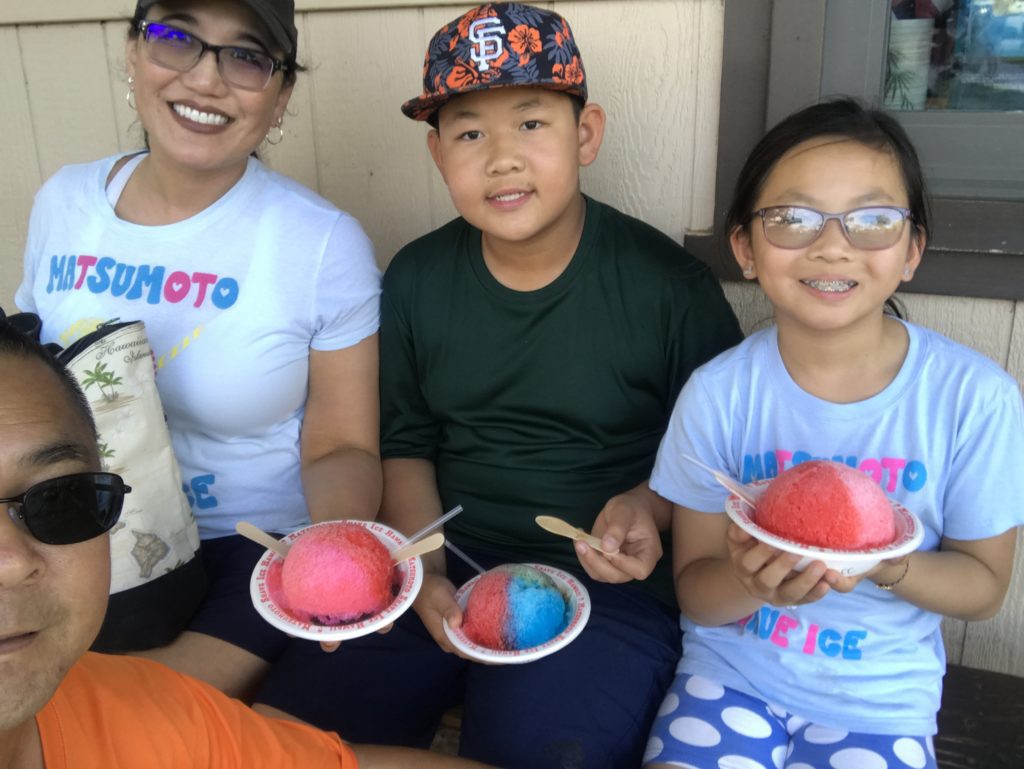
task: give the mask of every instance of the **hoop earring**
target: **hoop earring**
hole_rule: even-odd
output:
[[[134,96],[134,80],[133,76],[129,76],[127,80],[127,85],[126,100],[129,106],[133,111],[137,111]]]
[[[273,146],[280,144],[284,138],[284,134],[282,126],[283,122],[283,116],[278,118],[275,124],[267,133],[265,137],[266,142]],[[276,128],[277,130],[276,140],[271,139],[271,132]]]

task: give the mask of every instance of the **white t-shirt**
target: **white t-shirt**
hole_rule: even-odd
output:
[[[924,328],[906,324],[910,342],[906,359],[894,381],[879,394],[860,402],[839,405],[809,395],[791,379],[780,357],[775,327],[760,331],[695,372],[682,391],[658,455],[650,486],[679,505],[711,514],[723,514],[726,492],[704,471],[681,457],[685,452],[745,483],[769,477],[807,459],[833,459],[864,470],[878,481],[886,493],[920,516],[926,531],[921,550],[936,550],[943,536],[967,541],[995,536],[1024,523],[1024,417],[1018,384],[989,359]],[[684,618],[684,652],[678,671],[704,675],[821,724],[859,732],[926,735],[935,733],[945,659],[938,615],[916,607],[864,580],[851,594],[829,593],[822,601],[789,609],[766,605],[750,617],[723,627],[702,627]]]
[[[118,219],[103,189],[117,156],[92,163],[65,167],[46,182],[35,198],[25,256],[25,275],[16,295],[16,305],[43,318],[43,341],[67,345],[107,320],[144,320],[156,361],[157,381],[186,491],[204,539],[232,534],[235,522],[246,519],[266,530],[288,532],[310,521],[300,481],[299,438],[307,392],[309,351],[346,349],[378,331],[380,274],[368,239],[357,221],[311,191],[250,158],[244,176],[214,204],[187,220],[164,226],[142,226]]]

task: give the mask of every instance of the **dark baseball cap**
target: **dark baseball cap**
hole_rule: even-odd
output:
[[[297,31],[294,21],[294,0],[241,0],[266,26],[273,37],[276,44],[280,46],[289,60],[294,60],[297,50]],[[154,5],[158,4],[160,0],[138,0],[135,16],[140,19],[147,9]]]
[[[422,94],[404,103],[401,109],[405,115],[415,120],[428,120],[450,99],[461,94],[500,87],[531,86],[561,91],[587,101],[586,79],[581,56],[570,28],[565,19],[553,11],[519,3],[486,3],[451,21],[435,33],[428,46],[424,62]]]

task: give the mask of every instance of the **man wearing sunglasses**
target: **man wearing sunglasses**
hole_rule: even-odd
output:
[[[437,769],[482,766],[422,751],[345,745],[337,736],[303,724],[265,718],[207,685],[147,660],[86,652],[102,625],[111,572],[107,532],[116,522],[128,489],[117,475],[99,472],[97,437],[88,406],[72,377],[41,347],[13,328],[0,312],[0,766],[27,769],[181,769],[185,767],[286,769],[420,767]]]

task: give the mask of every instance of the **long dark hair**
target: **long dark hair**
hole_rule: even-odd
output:
[[[854,99],[843,97],[822,102],[793,113],[768,131],[750,153],[739,175],[725,220],[724,234],[728,239],[738,227],[749,232],[752,211],[767,178],[781,158],[794,147],[815,138],[833,137],[857,142],[868,147],[889,152],[897,162],[908,197],[912,226],[928,240],[931,232],[926,189],[919,158],[906,132],[894,118],[882,111],[864,107]],[[901,318],[905,315],[902,307],[894,297],[886,300],[886,306],[891,313]]]

